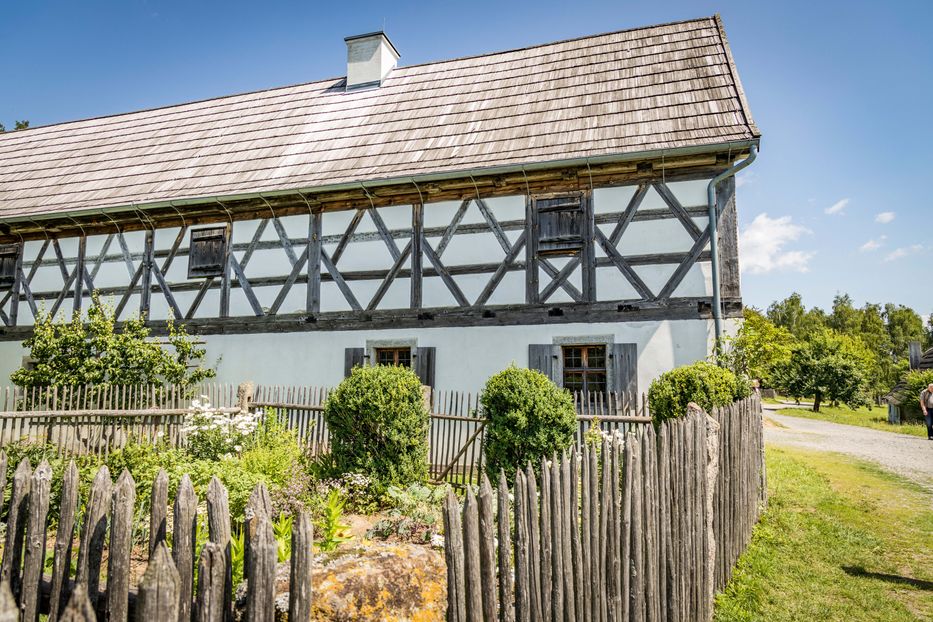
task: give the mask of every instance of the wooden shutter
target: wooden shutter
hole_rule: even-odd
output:
[[[415,357],[413,363],[413,369],[423,385],[429,386],[433,388],[435,383],[435,359],[436,347],[419,347],[415,349]]]
[[[365,363],[365,348],[345,348],[345,377],[349,376],[353,368],[359,366],[363,366]]]
[[[21,249],[19,245],[0,245],[0,288],[9,288],[14,284],[17,264]]]
[[[560,347],[552,344],[531,344],[529,347],[529,362],[528,367],[531,369],[537,369],[546,375],[559,387],[563,387],[563,362],[561,356]]]
[[[623,343],[611,345],[613,383],[610,389],[615,392],[624,392],[633,395],[637,395],[637,345],[630,343]]]
[[[538,225],[538,254],[569,255],[577,254],[584,247],[586,223],[586,214],[582,195],[577,193],[570,195],[535,199]]]
[[[210,277],[219,277],[223,275],[228,241],[226,227],[212,227],[210,228],[192,230],[190,236],[188,264],[188,279]]]

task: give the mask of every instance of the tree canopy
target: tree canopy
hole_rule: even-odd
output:
[[[927,347],[933,347],[933,314],[928,325],[915,311],[903,305],[867,303],[857,308],[848,294],[836,294],[829,314],[817,307],[807,309],[800,294],[794,293],[786,298],[771,303],[765,315],[753,309],[746,309],[745,321],[735,337],[725,339],[720,348],[720,361],[737,373],[759,379],[763,386],[776,388],[795,397],[814,398],[816,409],[825,400],[850,404],[864,403],[868,397],[878,399],[889,391],[906,372],[909,342],[920,341]]]
[[[74,313],[70,321],[58,321],[49,314],[40,315],[36,320],[33,333],[23,344],[30,350],[30,363],[12,373],[11,380],[16,385],[26,387],[118,384],[124,385],[165,384],[189,386],[215,376],[214,370],[203,366],[205,350],[194,344],[183,328],[168,322],[168,334],[165,345],[150,339],[151,331],[139,316],[124,321],[118,331],[114,311],[96,298],[84,317],[79,313]]]

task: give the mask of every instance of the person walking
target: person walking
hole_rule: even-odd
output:
[[[928,434],[928,440],[933,440],[933,383],[931,383],[921,392],[920,397],[921,411],[923,412]]]

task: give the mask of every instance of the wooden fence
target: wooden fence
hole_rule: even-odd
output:
[[[233,619],[231,525],[226,488],[214,477],[206,494],[208,542],[197,552],[198,500],[188,476],[181,478],[172,509],[168,508],[168,478],[163,471],[154,481],[150,501],[150,524],[147,567],[137,587],[130,586],[136,489],[132,476],[125,470],[114,483],[106,466],[101,467],[94,478],[79,528],[77,524],[79,477],[73,461],[63,476],[59,516],[52,556],[51,574],[44,575],[52,471],[47,461],[32,469],[27,459],[22,461],[14,472],[7,515],[5,544],[0,565],[0,619],[37,622],[39,614],[47,614],[49,622],[138,619],[150,622],[175,622],[179,621],[218,622]],[[249,498],[244,525],[244,576],[248,577],[245,619],[252,622],[270,622],[274,619],[277,546],[273,533],[271,501],[265,487],[260,483]],[[289,620],[309,620],[311,612],[312,530],[309,516],[302,512],[293,518],[291,538]],[[6,485],[6,455],[0,452],[0,491]],[[171,512],[172,546],[170,551],[166,536]],[[76,553],[75,573],[71,573],[72,557]],[[101,587],[102,571],[106,565],[105,584]]]
[[[735,561],[747,545],[764,496],[764,465],[760,402],[750,397],[710,416],[697,412],[654,428],[646,425],[620,438],[606,439],[598,450],[588,445],[564,455],[517,471],[511,488],[500,475],[497,495],[484,476],[477,497],[468,489],[463,505],[450,493],[444,508],[448,578],[448,620],[520,622],[565,620],[694,622],[711,620],[714,592],[725,585]]]
[[[53,387],[25,390],[6,388],[0,415],[0,447],[22,439],[55,444],[63,455],[88,454],[105,455],[124,446],[130,439],[150,443],[160,440],[177,447],[185,443],[181,429],[192,398],[203,395],[214,406],[231,413],[254,409],[273,410],[295,431],[300,443],[312,456],[327,452],[329,435],[323,413],[329,389],[325,387],[247,385],[207,384],[192,388],[149,386]],[[434,390],[430,392],[429,461],[432,480],[459,484],[476,482],[484,463],[483,446],[486,422],[477,393]],[[578,416],[577,441],[581,446],[587,433],[594,424],[605,434],[625,433],[632,428],[650,423],[644,397],[624,393],[594,394],[575,393],[573,397]]]

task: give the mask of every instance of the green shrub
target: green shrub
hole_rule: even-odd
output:
[[[576,426],[576,415],[570,393],[560,389],[543,374],[538,371],[511,366],[487,380],[481,399],[483,411],[488,421],[486,426],[484,448],[487,464],[487,472],[492,480],[498,480],[500,469],[504,470],[511,483],[515,470],[530,461],[536,465],[541,458],[566,449],[573,443]]]
[[[917,419],[922,420],[923,414],[920,409],[919,397],[921,392],[926,389],[929,384],[933,383],[933,370],[928,370],[924,371],[909,371],[904,377],[907,386],[902,390],[898,392],[897,397],[901,405],[901,413],[902,419],[912,420]]]
[[[413,371],[407,368],[394,366],[356,367],[329,396],[325,407],[324,416],[329,429],[333,466],[339,473],[361,473],[369,476],[383,488],[393,484],[402,486],[427,479],[427,467],[429,414],[424,404],[420,381]]]
[[[709,412],[716,406],[725,406],[748,395],[749,391],[747,383],[739,378],[730,370],[705,361],[701,361],[693,364],[679,367],[663,374],[651,382],[648,394],[649,407],[652,417],[657,422],[686,415],[688,403],[694,402]]]

